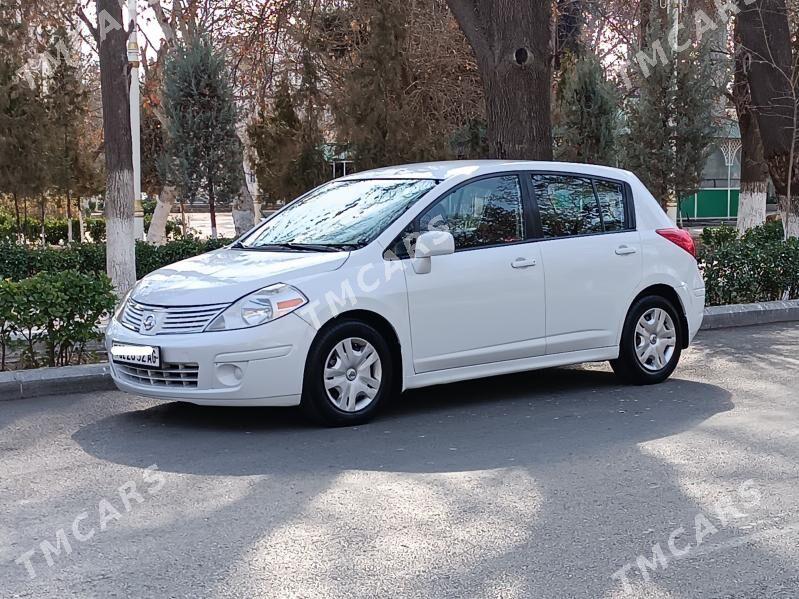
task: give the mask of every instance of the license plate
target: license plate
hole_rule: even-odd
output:
[[[114,343],[112,346],[112,358],[115,363],[129,364],[145,368],[161,368],[161,353],[159,347]]]

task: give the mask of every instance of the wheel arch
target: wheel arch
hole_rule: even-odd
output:
[[[360,309],[343,312],[323,324],[316,333],[312,344],[316,343],[320,336],[331,327],[343,321],[356,321],[370,325],[383,335],[390,347],[392,364],[394,370],[394,385],[398,391],[402,389],[403,381],[402,347],[399,337],[395,328],[385,317],[374,311]]]
[[[683,340],[682,345],[682,349],[686,349],[689,344],[689,324],[683,303],[679,295],[675,289],[669,285],[665,284],[655,284],[649,286],[644,289],[633,299],[628,310],[627,315],[637,301],[646,296],[660,296],[672,303],[677,311]]]

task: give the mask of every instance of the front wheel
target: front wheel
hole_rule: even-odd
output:
[[[390,398],[393,388],[393,365],[388,343],[376,329],[365,323],[351,320],[337,323],[322,333],[312,346],[306,364],[302,403],[302,408],[314,419],[328,426],[351,426],[367,422]]]
[[[679,361],[683,344],[680,322],[675,308],[668,300],[659,296],[648,296],[638,300],[631,308],[627,318],[621,340],[619,358],[610,362],[617,376],[630,383],[640,385],[655,384],[665,381],[673,372]]]

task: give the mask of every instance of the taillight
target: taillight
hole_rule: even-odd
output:
[[[677,228],[656,229],[658,234],[680,247],[696,259],[696,250],[695,243],[691,235],[685,230]]]

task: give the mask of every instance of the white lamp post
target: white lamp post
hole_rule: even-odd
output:
[[[141,201],[141,167],[140,144],[140,101],[139,78],[139,51],[137,37],[137,13],[136,0],[128,0],[128,10],[131,29],[127,47],[128,60],[131,68],[130,103],[130,114],[134,186],[134,235],[136,239],[144,239],[144,216]]]
[[[742,149],[742,143],[740,139],[728,138],[730,139],[725,139],[719,144],[727,167],[727,218],[731,218],[731,180],[732,168],[735,164],[737,153]]]

